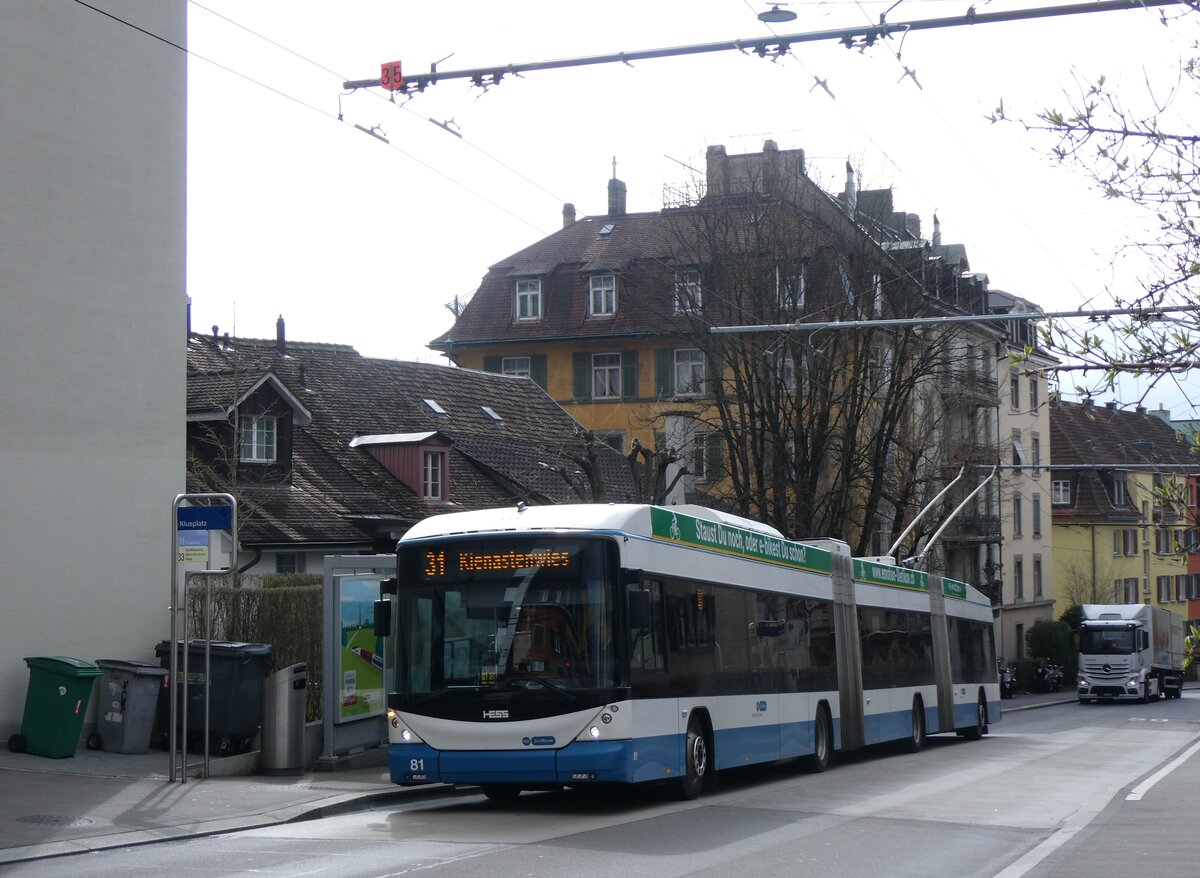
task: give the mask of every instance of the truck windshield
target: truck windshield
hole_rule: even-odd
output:
[[[1081,632],[1080,643],[1080,653],[1087,655],[1100,655],[1104,654],[1127,655],[1135,652],[1136,636],[1136,630],[1122,628],[1120,629],[1086,629]]]
[[[400,549],[399,562],[397,689],[414,695],[460,688],[548,690],[562,694],[576,689],[617,686],[618,676],[614,637],[614,589],[604,541],[550,537],[460,540]]]

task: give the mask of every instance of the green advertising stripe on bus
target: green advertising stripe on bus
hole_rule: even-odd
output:
[[[967,586],[965,582],[943,578],[943,592],[946,597],[950,597],[965,600],[967,596],[966,591]]]
[[[825,550],[718,522],[700,519],[659,507],[651,507],[652,533],[655,538],[789,567],[828,574],[832,574],[832,554]]]
[[[854,580],[861,583],[923,591],[928,591],[928,574],[912,569],[880,564],[860,559],[853,559],[853,572]]]

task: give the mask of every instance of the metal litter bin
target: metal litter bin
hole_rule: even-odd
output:
[[[30,675],[20,733],[9,737],[9,749],[15,752],[26,752],[52,758],[73,757],[76,751],[95,678],[101,673],[93,662],[66,657],[28,657],[24,659],[30,671]]]
[[[305,708],[307,679],[306,664],[298,663],[271,674],[264,681],[264,706],[260,760],[260,771],[273,774],[298,773],[304,768]]]
[[[145,662],[113,660],[97,660],[96,664],[102,671],[97,698],[97,732],[87,738],[88,748],[118,753],[143,753],[148,751],[156,714],[159,693],[166,683],[169,672],[155,664]]]

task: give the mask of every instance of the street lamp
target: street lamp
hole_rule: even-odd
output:
[[[789,22],[798,18],[795,12],[780,8],[789,4],[779,2],[770,3],[771,8],[758,14],[758,19],[763,22],[772,24]]]

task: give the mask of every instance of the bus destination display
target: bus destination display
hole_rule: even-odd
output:
[[[574,576],[578,547],[553,548],[543,547],[529,547],[502,549],[473,544],[443,546],[421,552],[420,578],[425,581],[437,581],[448,578],[508,578],[518,572],[537,569],[539,576]]]

